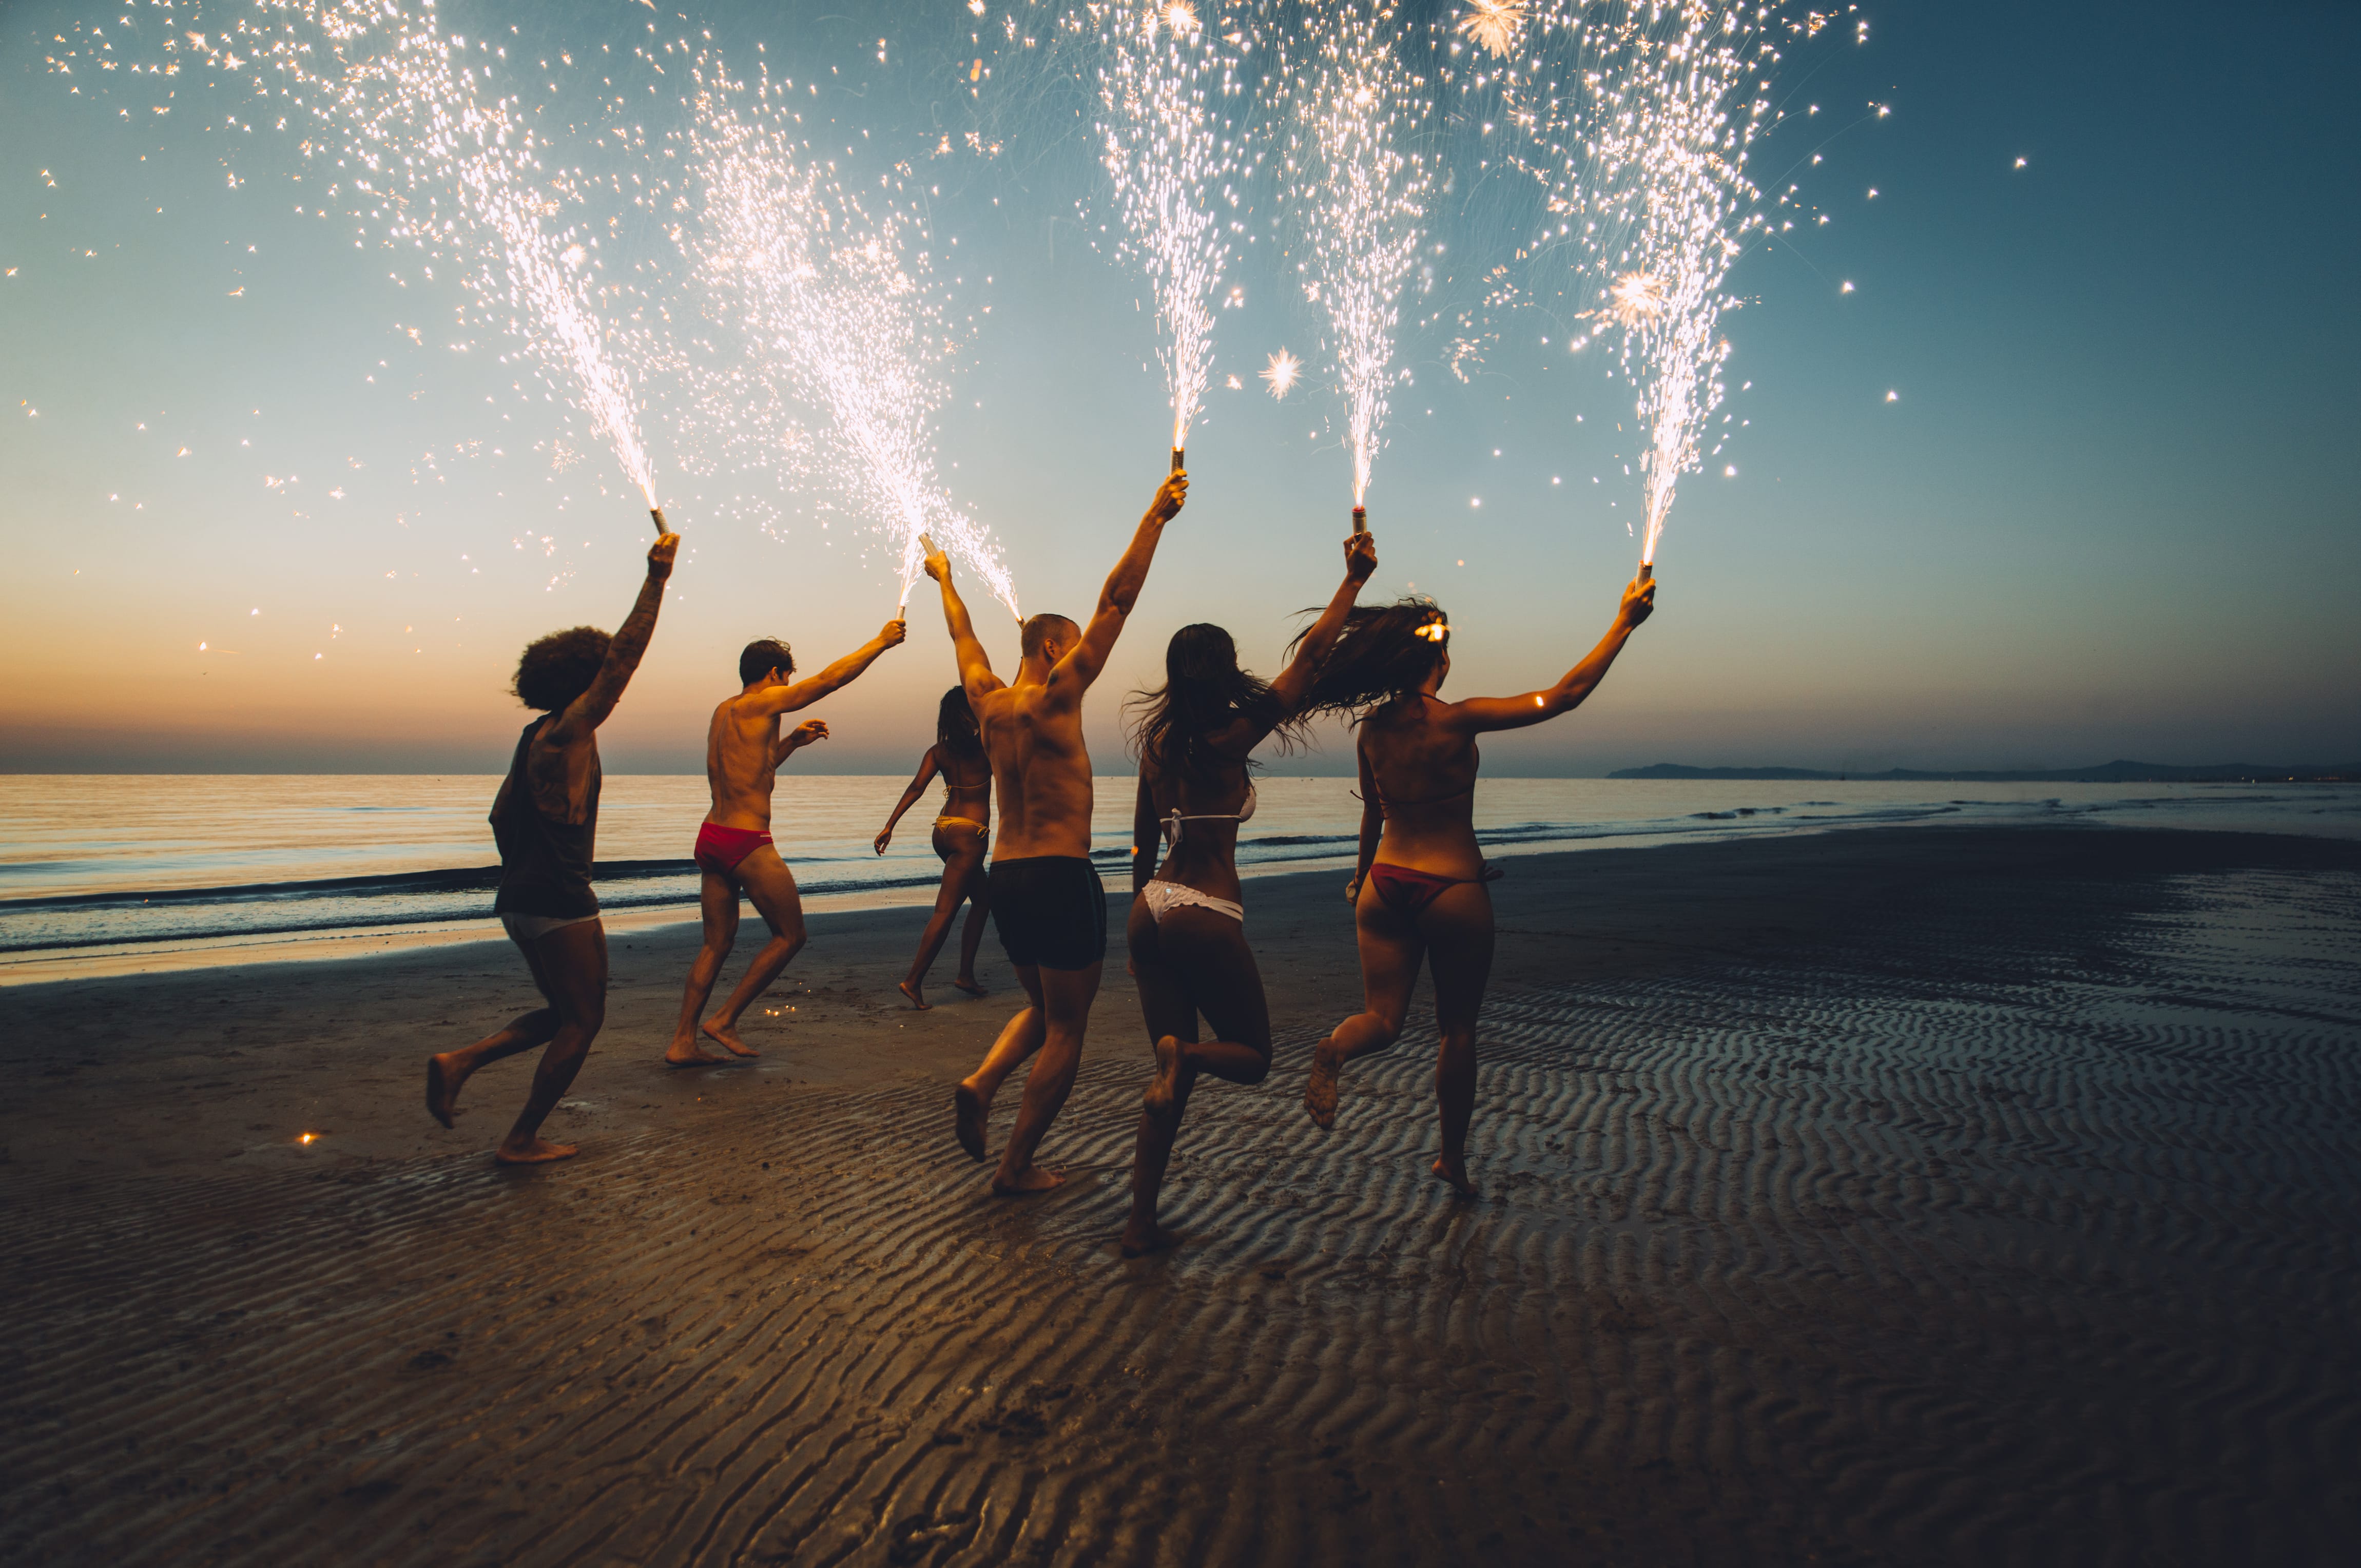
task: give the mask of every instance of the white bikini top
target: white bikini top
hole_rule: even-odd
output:
[[[1183,824],[1189,821],[1231,821],[1242,824],[1254,817],[1257,804],[1257,790],[1250,780],[1248,793],[1238,812],[1232,814],[1202,814],[1184,816],[1177,806],[1162,819],[1163,835],[1168,848],[1177,847],[1182,839]]]

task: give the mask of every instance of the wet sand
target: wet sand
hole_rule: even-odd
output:
[[[988,999],[906,1013],[895,992],[922,912],[830,916],[749,1032],[759,1064],[675,1074],[656,1064],[694,932],[670,927],[619,937],[607,1032],[550,1131],[585,1146],[575,1162],[516,1172],[486,1157],[524,1091],[528,1058],[487,1069],[448,1134],[418,1103],[423,1055],[469,1040],[532,1001],[520,962],[498,944],[0,992],[5,1104],[0,1561],[94,1563],[2305,1563],[2338,1560],[2361,1528],[2361,846],[2279,838],[2132,831],[1920,829],[1515,859],[1496,892],[1503,938],[1485,1025],[1470,1204],[1432,1180],[1431,1024],[1348,1072],[1336,1132],[1312,1130],[1298,1107],[1311,1042],[1358,999],[1350,929],[1335,874],[1256,880],[1246,893],[1280,1045],[1266,1085],[1199,1091],[1166,1190],[1179,1252],[1126,1263],[1114,1249],[1148,1047],[1117,955],[1080,1084],[1043,1157],[1073,1179],[1046,1199],[997,1202],[950,1139],[949,1091],[1015,1003],[1006,965],[986,942]]]

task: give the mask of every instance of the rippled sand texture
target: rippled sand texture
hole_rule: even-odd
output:
[[[21,1563],[2243,1563],[2327,1561],[2356,1539],[2361,1375],[2352,1314],[2361,1296],[2361,875],[2258,870],[2177,879],[1950,888],[1938,907],[1896,886],[1811,956],[1512,997],[1488,1013],[1474,1164],[1486,1200],[1462,1205],[1431,1179],[1430,1032],[1348,1073],[1337,1132],[1318,1135],[1298,1111],[1307,1041],[1289,1040],[1266,1087],[1200,1091],[1169,1188],[1183,1251],[1126,1265],[1113,1252],[1143,1062],[1125,1018],[1088,1068],[1051,1149],[1079,1179],[1047,1201],[994,1204],[952,1144],[940,1088],[811,1091],[785,1117],[708,1144],[649,1132],[522,1178],[444,1157],[372,1167],[356,1181],[207,1177],[128,1201],[104,1185],[5,1214],[7,1406],[0,1450],[0,1557]]]

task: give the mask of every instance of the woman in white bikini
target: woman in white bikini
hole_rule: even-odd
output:
[[[1243,908],[1235,857],[1239,826],[1254,815],[1251,752],[1275,732],[1290,742],[1314,673],[1378,561],[1370,535],[1357,532],[1345,543],[1346,576],[1279,678],[1268,686],[1240,668],[1231,634],[1208,623],[1181,628],[1167,647],[1167,685],[1136,698],[1135,743],[1141,760],[1135,830],[1134,902],[1126,933],[1158,1069],[1145,1095],[1137,1136],[1131,1215],[1120,1245],[1126,1257],[1171,1245],[1178,1239],[1157,1223],[1158,1196],[1183,1110],[1200,1072],[1247,1085],[1268,1073],[1271,1049],[1267,1003],[1255,957],[1243,938]],[[1200,1014],[1216,1037],[1199,1040]]]
[[[945,863],[939,894],[907,977],[897,986],[917,1010],[928,1010],[922,990],[927,972],[942,948],[961,903],[969,905],[954,987],[977,998],[987,994],[973,974],[975,958],[987,925],[989,900],[985,861],[991,818],[991,773],[976,722],[962,688],[954,686],[944,694],[939,707],[937,741],[923,756],[916,775],[873,843],[882,857],[900,819],[939,773],[947,788],[944,805],[933,823],[932,846]]]
[[[1552,687],[1514,696],[1445,701],[1435,695],[1448,674],[1450,627],[1440,608],[1422,598],[1353,612],[1304,698],[1304,711],[1356,714],[1363,818],[1358,872],[1350,884],[1365,986],[1365,1010],[1341,1023],[1316,1049],[1305,1093],[1306,1113],[1323,1130],[1335,1120],[1339,1070],[1346,1060],[1389,1047],[1399,1037],[1422,960],[1433,970],[1440,1042],[1435,1080],[1443,1148],[1432,1169],[1465,1196],[1476,1194],[1466,1170],[1466,1146],[1476,1089],[1476,1025],[1493,954],[1494,919],[1488,883],[1498,874],[1482,861],[1471,818],[1480,734],[1536,725],[1580,705],[1604,676],[1634,629],[1652,613],[1655,584],[1643,578],[1626,587],[1614,620],[1597,646]]]

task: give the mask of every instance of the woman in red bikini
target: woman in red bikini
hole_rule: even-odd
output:
[[[946,941],[953,920],[963,902],[969,906],[953,987],[978,998],[987,993],[974,977],[974,963],[990,912],[985,863],[991,823],[991,772],[976,720],[961,686],[946,691],[939,705],[936,743],[924,754],[915,777],[873,842],[876,853],[883,856],[901,818],[939,773],[947,790],[943,806],[933,822],[932,845],[944,865],[938,898],[908,973],[898,987],[917,1010],[928,1010],[922,990],[926,975]]]
[[[1450,671],[1448,621],[1433,601],[1415,598],[1381,609],[1356,610],[1316,676],[1305,710],[1359,714],[1357,748],[1363,815],[1358,872],[1350,883],[1365,985],[1365,1007],[1318,1045],[1305,1094],[1306,1113],[1323,1130],[1334,1124],[1340,1069],[1348,1060],[1390,1046],[1400,1036],[1422,957],[1432,967],[1441,1041],[1435,1079],[1443,1148],[1433,1170],[1466,1196],[1476,1192],[1466,1172],[1466,1146],[1476,1087],[1476,1024],[1493,953],[1494,920],[1488,882],[1499,875],[1482,861],[1471,820],[1480,734],[1535,725],[1577,707],[1598,686],[1632,631],[1653,610],[1654,581],[1637,579],[1625,589],[1614,621],[1596,647],[1553,687],[1519,696],[1446,702],[1435,695]]]
[[[1319,620],[1304,632],[1286,669],[1268,686],[1240,668],[1231,634],[1209,623],[1183,627],[1168,644],[1166,685],[1137,698],[1134,740],[1141,761],[1135,826],[1134,902],[1126,933],[1158,1069],[1145,1095],[1136,1146],[1132,1212],[1120,1244],[1127,1258],[1172,1245],[1177,1238],[1157,1223],[1160,1186],[1184,1108],[1200,1072],[1245,1085],[1265,1078],[1272,1056],[1268,1008],[1258,967],[1243,936],[1242,891],[1235,862],[1238,828],[1255,811],[1250,753],[1275,732],[1287,744],[1297,729],[1314,674],[1378,562],[1371,536],[1358,532],[1345,542],[1345,575]],[[1215,1038],[1199,1040],[1201,1013]]]

